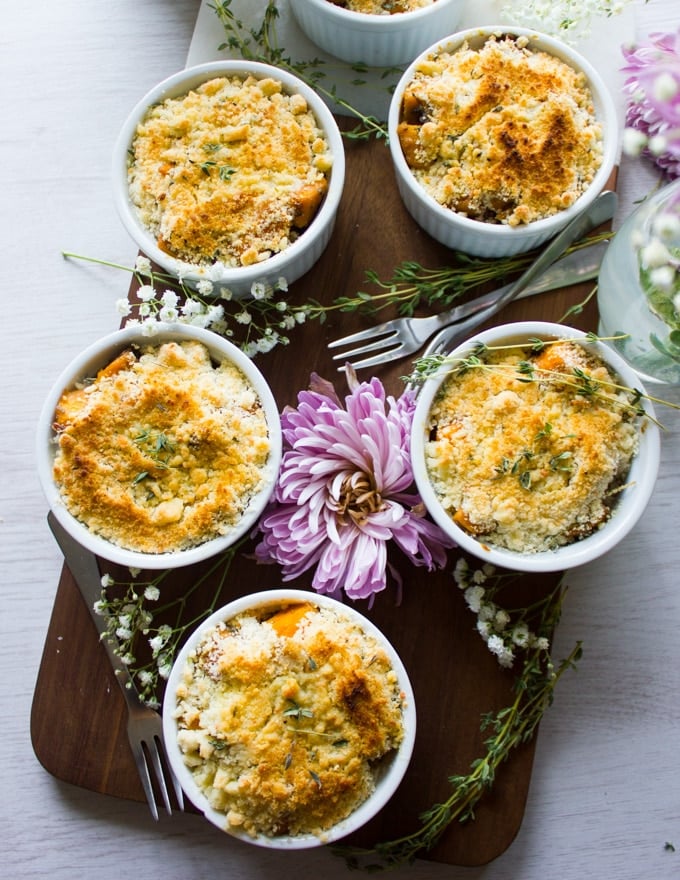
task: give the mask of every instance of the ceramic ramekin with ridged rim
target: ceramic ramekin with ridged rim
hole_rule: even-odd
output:
[[[408,211],[416,222],[437,241],[454,250],[486,258],[499,258],[526,252],[539,246],[554,236],[589,205],[606,186],[618,158],[620,135],[616,109],[613,99],[599,73],[581,54],[558,40],[530,29],[500,25],[467,29],[451,36],[431,46],[409,65],[397,85],[391,99],[388,120],[389,145],[399,192]],[[401,118],[404,92],[420,63],[443,52],[454,52],[466,42],[473,48],[481,46],[491,35],[527,36],[529,49],[547,52],[585,74],[593,99],[595,113],[602,126],[603,138],[602,162],[590,185],[572,205],[550,217],[515,227],[470,219],[442,205],[423,188],[410,170],[401,147],[397,131]]]
[[[282,277],[290,284],[310,270],[325,250],[332,234],[344,186],[345,174],[345,158],[343,141],[337,124],[328,107],[312,88],[287,71],[263,63],[240,60],[207,62],[185,69],[165,79],[149,91],[134,107],[123,124],[114,146],[112,170],[114,201],[123,225],[143,253],[172,276],[180,276],[191,286],[206,278],[217,286],[228,288],[236,298],[248,296],[255,281],[274,284]],[[298,93],[304,97],[328,143],[333,162],[326,194],[312,222],[286,249],[255,265],[232,267],[219,265],[193,266],[175,258],[158,247],[155,237],[142,223],[130,198],[128,184],[129,149],[138,125],[150,107],[168,98],[180,97],[208,80],[219,77],[240,76],[278,79],[287,94]]]
[[[38,421],[36,443],[38,476],[49,506],[59,522],[76,541],[99,557],[127,567],[148,570],[177,568],[199,562],[223,552],[253,528],[273,493],[282,457],[282,436],[278,407],[269,386],[258,368],[238,347],[209,330],[179,323],[158,325],[153,335],[146,334],[140,325],[131,324],[94,342],[73,359],[57,379],[45,400]],[[159,345],[166,341],[196,341],[206,345],[213,362],[231,361],[244,374],[256,393],[262,406],[268,427],[270,448],[267,464],[267,480],[260,491],[251,498],[242,516],[229,532],[186,549],[155,554],[126,549],[98,535],[68,511],[53,476],[53,466],[56,450],[56,435],[53,425],[56,407],[63,393],[94,377],[98,370],[110,363],[123,351],[131,346]]]
[[[660,453],[660,433],[651,403],[643,397],[640,403],[649,418],[642,418],[639,440],[639,448],[632,462],[625,484],[610,518],[597,530],[587,537],[554,550],[531,553],[521,553],[494,546],[476,538],[456,524],[440,502],[429,478],[425,458],[425,447],[429,434],[429,412],[439,389],[449,373],[451,363],[472,353],[479,342],[489,346],[522,343],[529,345],[532,339],[573,339],[604,361],[618,376],[625,387],[644,391],[637,375],[615,351],[603,342],[589,340],[581,330],[554,323],[536,321],[506,324],[479,333],[451,352],[449,366],[445,363],[433,377],[426,380],[418,398],[412,426],[411,447],[414,478],[426,508],[433,519],[458,546],[484,562],[513,571],[530,572],[557,572],[577,567],[594,560],[611,550],[626,537],[642,516],[654,489],[658,473]]]
[[[162,710],[164,740],[169,761],[176,776],[187,796],[209,821],[221,830],[245,842],[272,849],[289,850],[309,849],[334,842],[354,832],[371,820],[388,802],[400,784],[411,760],[416,737],[416,710],[414,694],[407,672],[396,650],[382,632],[367,618],[351,606],[325,595],[303,590],[281,588],[258,592],[234,600],[212,614],[194,630],[176,657],[168,679]],[[308,834],[252,837],[232,826],[227,827],[225,814],[211,807],[185,763],[177,741],[178,728],[175,716],[177,707],[176,693],[186,664],[205,634],[219,624],[249,610],[297,603],[310,603],[320,608],[336,609],[369,635],[376,639],[385,651],[396,674],[403,697],[403,718],[404,736],[399,748],[384,758],[376,769],[375,787],[369,797],[348,816],[321,835]]]
[[[301,29],[319,48],[350,64],[362,63],[374,67],[386,67],[407,64],[429,45],[454,31],[461,19],[465,0],[437,0],[429,5],[410,12],[380,15],[355,12],[327,0],[290,0],[290,6]]]

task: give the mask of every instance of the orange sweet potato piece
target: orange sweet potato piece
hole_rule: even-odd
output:
[[[406,122],[400,122],[397,128],[397,132],[399,139],[407,164],[412,168],[417,168],[421,162],[419,155],[419,140],[420,126],[410,124]]]
[[[136,360],[133,350],[127,349],[107,365],[98,372],[98,378],[103,378],[112,376],[132,366]]]
[[[306,184],[296,193],[294,202],[295,214],[293,222],[295,227],[302,229],[307,227],[311,222],[327,190],[327,181],[324,179],[312,183]]]
[[[288,637],[293,636],[300,622],[305,615],[311,611],[315,610],[315,606],[310,603],[301,603],[282,610],[275,613],[268,621],[272,626],[278,635]]]

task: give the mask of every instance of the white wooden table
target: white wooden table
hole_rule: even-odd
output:
[[[29,738],[30,705],[62,560],[45,524],[45,507],[34,469],[34,428],[42,400],[59,371],[86,343],[118,326],[113,302],[127,291],[127,279],[117,272],[63,261],[63,249],[130,264],[136,251],[116,217],[110,191],[110,152],[117,130],[133,103],[158,80],[184,66],[198,11],[198,0],[119,0],[110,4],[67,0],[42,4],[3,2],[0,41],[2,306],[7,331],[3,345],[1,386],[0,585],[0,713],[5,739],[1,776],[0,822],[3,876],[15,878],[173,878],[313,876],[320,871],[327,880],[348,876],[343,863],[324,851],[277,855],[236,843],[191,814],[153,822],[146,806],[93,794],[53,780],[37,763]],[[666,413],[660,481],[646,516],[627,542],[601,561],[569,575],[570,590],[556,644],[558,655],[582,638],[585,652],[577,672],[565,676],[541,728],[528,805],[520,834],[506,853],[484,869],[460,869],[424,862],[395,873],[397,877],[506,880],[606,878],[612,880],[680,878],[680,638],[680,515],[680,413]],[[679,0],[651,0],[635,9],[639,35],[680,25]],[[655,177],[635,162],[624,161],[619,184],[625,212]],[[665,396],[680,403],[680,390],[668,389]]]

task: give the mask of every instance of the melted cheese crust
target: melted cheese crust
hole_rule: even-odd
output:
[[[149,109],[133,138],[128,175],[130,196],[142,223],[156,236],[159,248],[192,265],[219,263],[231,267],[255,264],[287,248],[312,220],[326,192],[332,161],[329,146],[303,96],[285,93],[281,83],[273,79],[218,77],[177,98],[167,99]]]
[[[270,447],[268,426],[259,398],[245,376],[229,360],[214,366],[206,346],[195,341],[151,344],[140,353],[126,351],[99,373],[92,383],[63,393],[55,414],[57,450],[52,471],[66,508],[93,532],[123,548],[154,554],[189,548],[229,532],[238,523],[252,496],[261,490],[270,477],[268,466]]]
[[[605,364],[574,343],[565,341],[547,346],[539,356],[527,349],[500,351],[483,357],[492,368],[471,368],[446,380],[432,406],[429,419],[430,438],[425,450],[429,477],[443,507],[461,527],[484,542],[515,551],[529,553],[553,549],[589,535],[611,516],[618,490],[625,479],[638,446],[639,430],[627,393],[606,386],[613,378]],[[574,382],[575,371],[583,371],[595,383],[602,383],[598,395],[579,394]],[[535,380],[526,381],[525,365],[530,365]]]
[[[279,626],[270,609],[265,613],[247,612],[209,631],[189,660],[177,691],[178,743],[197,783],[214,809],[225,813],[225,826],[264,836],[313,834],[320,835],[355,810],[373,791],[375,762],[398,746],[403,737],[402,697],[396,674],[387,655],[377,641],[339,611],[306,604],[299,609],[293,605],[295,622]],[[289,617],[290,608],[279,613]]]
[[[594,111],[592,98],[585,76],[549,53],[528,49],[526,38],[506,38],[490,38],[477,50],[465,44],[455,52],[437,54],[423,61],[405,91],[398,133],[405,158],[418,182],[438,203],[472,219],[515,226],[551,216],[574,203],[592,181],[603,159],[602,130]]]
[[[432,5],[437,0],[327,0],[335,5],[342,7],[355,12],[374,15],[388,15],[409,12]]]

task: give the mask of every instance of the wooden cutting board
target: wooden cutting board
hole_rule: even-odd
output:
[[[458,554],[452,550],[446,571],[430,574],[394,556],[404,580],[401,602],[392,588],[377,596],[372,606],[360,601],[356,607],[381,627],[400,653],[414,685],[418,717],[418,729],[414,757],[402,785],[390,803],[356,840],[369,845],[418,829],[420,812],[449,796],[448,776],[467,773],[470,763],[483,753],[481,714],[498,710],[510,703],[513,673],[501,670],[475,631],[475,617],[468,611],[451,574]],[[145,801],[127,741],[125,707],[87,610],[66,566],[58,586],[35,691],[31,719],[31,735],[35,753],[46,770],[61,780],[116,797]],[[451,264],[451,253],[418,228],[403,207],[396,188],[386,145],[382,142],[348,143],[346,185],[334,234],[318,265],[288,291],[291,303],[313,299],[330,304],[339,296],[370,289],[364,274],[373,268],[381,278],[389,278],[398,262],[409,258],[431,268]],[[492,791],[480,803],[473,822],[452,825],[438,845],[424,857],[456,865],[483,865],[501,854],[515,838],[523,818],[536,741],[525,744],[502,766]],[[297,392],[307,386],[311,371],[335,382],[341,397],[346,391],[343,375],[337,372],[326,347],[328,341],[377,321],[369,316],[334,311],[323,326],[314,322],[291,331],[291,344],[258,358],[258,364],[270,383],[280,407],[295,404]],[[560,320],[569,307],[582,301],[592,287],[592,282],[511,304],[495,322],[527,319]],[[258,566],[244,554],[235,559],[221,596],[220,605],[240,594],[282,585],[277,566]],[[543,595],[559,581],[558,575],[522,577],[516,586],[519,601],[531,601]],[[390,393],[399,395],[411,363],[406,360],[375,371]],[[179,593],[195,580],[200,569],[192,566],[173,575],[164,588]],[[582,329],[597,329],[595,298],[571,324]],[[200,610],[209,589],[210,583],[193,598],[186,614]],[[288,585],[309,589],[309,581],[302,578]]]

